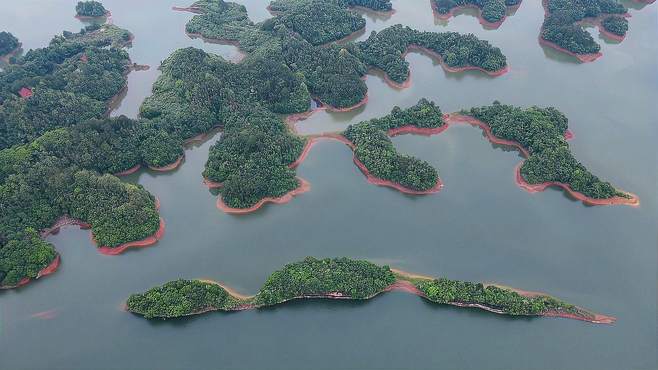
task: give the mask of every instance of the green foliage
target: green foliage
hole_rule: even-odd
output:
[[[76,8],[76,12],[78,16],[93,17],[98,17],[105,16],[107,12],[101,2],[93,1],[81,1],[77,3]]]
[[[270,275],[264,285],[256,296],[254,301],[257,306],[272,305],[296,298],[322,296],[331,293],[337,293],[353,299],[366,299],[382,291],[388,286],[395,282],[395,278],[388,266],[380,267],[369,262],[361,260],[353,260],[345,258],[325,259],[317,259],[308,257],[302,261],[289,264]]]
[[[0,56],[6,55],[14,50],[19,46],[19,42],[17,38],[12,34],[3,30],[0,34]]]
[[[28,278],[32,279],[37,277],[40,270],[49,265],[56,257],[56,252],[51,244],[41,239],[36,231],[32,228],[28,228],[18,234],[0,249],[0,286],[12,286],[16,285],[24,278]]]
[[[518,142],[529,151],[530,155],[521,168],[521,174],[525,181],[531,184],[535,184],[547,182],[559,182],[567,184],[574,190],[593,198],[602,199],[625,195],[617,190],[607,182],[603,182],[593,175],[581,164],[574,158],[564,137],[568,125],[566,117],[553,107],[545,108],[532,107],[524,110],[520,108],[494,102],[494,105],[471,109],[466,113],[484,122],[489,125],[494,136],[504,139]]]
[[[443,120],[441,110],[432,102],[422,99],[416,105],[403,110],[396,106],[389,115],[349,126],[342,134],[356,146],[355,153],[357,159],[363,163],[371,174],[379,178],[397,183],[409,189],[420,191],[427,190],[435,186],[438,180],[438,172],[426,162],[413,157],[398,154],[386,132],[390,129],[407,125],[423,128],[430,128],[439,127],[445,124]]]
[[[470,304],[477,304],[498,310],[510,315],[539,315],[546,312],[555,310],[576,313],[580,312],[576,307],[547,296],[525,297],[511,290],[494,286],[485,286],[480,283],[465,282],[442,278],[434,280],[423,280],[415,284],[426,296],[432,302],[443,304],[457,303]]]
[[[409,73],[409,64],[402,56],[409,46],[418,46],[429,50],[441,56],[445,64],[451,67],[476,66],[488,71],[498,71],[506,66],[506,58],[502,53],[499,48],[491,46],[487,41],[481,40],[472,34],[464,35],[453,32],[436,33],[432,32],[422,32],[400,25],[395,25],[378,33],[373,31],[367,40],[357,43],[358,55],[365,64],[381,69],[394,81],[399,83],[405,81]]]
[[[519,4],[521,0],[433,0],[439,13],[446,14],[455,8],[462,6],[471,5],[475,6],[481,9],[482,13],[482,18],[489,22],[495,23],[501,20],[505,15],[508,6],[514,6]]]
[[[552,42],[565,49],[577,54],[586,54],[599,52],[600,46],[593,40],[592,36],[577,23],[585,18],[593,17],[597,17],[608,14],[622,15],[627,13],[626,8],[615,0],[547,0],[547,4],[548,14],[545,19],[542,27],[541,36],[544,40]]]
[[[130,33],[109,24],[97,29],[89,28],[75,34],[65,32],[63,36],[56,36],[47,47],[29,51],[0,73],[0,149],[33,140],[50,129],[69,126],[94,118],[100,118],[106,113],[110,100],[125,86],[130,61],[127,52],[118,48],[129,39]],[[16,94],[23,86],[32,89],[33,95],[27,99],[21,98]]]
[[[368,8],[372,10],[379,11],[392,11],[392,5],[390,0],[346,0],[348,6],[358,6]]]
[[[271,3],[269,8],[280,13],[273,21],[277,24],[283,24],[289,29],[296,32],[313,45],[319,45],[338,40],[347,36],[365,27],[365,19],[360,15],[345,8],[346,4],[342,1],[330,0],[307,0],[303,1],[284,1],[284,4],[280,5],[275,1]]]
[[[208,310],[217,310],[229,308],[235,304],[235,300],[229,295],[227,291],[217,284],[193,280],[187,280],[179,279],[151,289],[141,294],[132,294],[127,301],[128,311],[142,315],[147,319],[158,318],[164,319],[184,316]]]
[[[613,34],[620,36],[624,36],[628,30],[628,21],[625,17],[615,16],[609,16],[603,19],[602,24],[605,30]]]

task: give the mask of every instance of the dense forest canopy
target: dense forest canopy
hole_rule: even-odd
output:
[[[404,58],[405,51],[412,46],[421,47],[439,55],[444,63],[450,67],[466,67],[470,66],[477,67],[493,72],[501,70],[507,66],[506,59],[499,48],[491,46],[487,41],[481,40],[472,34],[464,35],[454,32],[421,32],[402,25],[396,25],[377,32],[373,31],[367,40],[357,43],[357,56],[367,65],[378,68],[384,71],[390,79],[398,83],[404,82],[409,74],[409,64]]]
[[[3,56],[15,50],[19,46],[19,42],[17,38],[12,34],[3,30],[0,34],[0,56]]]
[[[489,22],[494,23],[503,19],[506,14],[507,7],[515,6],[520,4],[521,0],[431,0],[434,1],[435,7],[439,13],[444,14],[450,13],[454,9],[463,6],[469,5],[478,7],[481,10],[482,18]]]
[[[271,2],[270,9],[278,14],[273,23],[282,24],[302,37],[313,45],[319,45],[338,40],[364,28],[366,23],[364,18],[357,13],[346,9],[344,1],[326,0],[309,0],[292,2],[288,0],[281,4],[277,1]]]
[[[542,26],[541,36],[544,40],[552,42],[569,51],[578,54],[588,54],[600,52],[600,46],[595,42],[590,34],[578,23],[586,18],[593,18],[608,15],[623,15],[627,13],[627,9],[620,3],[616,0],[546,0],[545,6],[547,10],[547,13]],[[620,31],[613,26],[610,30],[604,23],[604,28],[609,31],[615,33],[615,30]],[[614,22],[624,22],[622,21],[611,21]]]
[[[226,290],[217,284],[195,280],[187,280],[179,279],[151,289],[141,294],[132,294],[127,301],[127,309],[131,312],[143,315],[146,319],[159,318],[164,319],[185,316],[210,310],[227,309],[235,305],[235,301]]]
[[[92,118],[101,118],[106,114],[110,100],[125,86],[127,73],[130,67],[130,61],[127,52],[120,48],[130,39],[130,32],[111,25],[95,26],[86,27],[76,34],[65,31],[62,36],[55,36],[47,47],[28,51],[25,55],[16,58],[15,63],[8,65],[0,74],[0,149],[31,141],[48,130],[73,125]],[[18,94],[21,89],[29,89],[33,95],[28,98],[22,97]]]
[[[431,165],[426,162],[410,156],[399,154],[396,150],[387,134],[388,130],[408,125],[423,128],[433,128],[445,125],[440,108],[432,102],[422,99],[415,105],[405,110],[395,106],[389,115],[350,125],[342,134],[355,145],[355,156],[368,170],[371,174],[379,178],[397,183],[408,189],[416,191],[425,191],[430,189],[438,183],[438,173]]]
[[[511,290],[490,285],[485,287],[482,283],[475,283],[439,278],[441,279],[419,281],[415,284],[426,296],[432,302],[444,304],[456,303],[467,304],[477,304],[496,309],[511,315],[540,315],[549,311],[562,311],[580,314],[581,310],[574,306],[560,301],[551,297],[540,295],[533,297],[525,297]]]
[[[605,30],[609,32],[618,36],[625,36],[628,29],[628,22],[627,18],[619,16],[609,16],[603,19],[602,24]]]
[[[217,283],[199,280],[175,280],[150,289],[143,293],[133,294],[127,299],[127,310],[150,319],[166,319],[191,315],[212,311],[227,311],[251,308],[260,308],[278,304],[294,299],[315,298],[368,299],[397,285],[408,291],[417,289],[416,293],[433,303],[460,305],[478,305],[502,314],[534,316],[558,312],[588,319],[593,318],[591,313],[575,306],[545,295],[524,296],[509,288],[440,278],[434,279],[415,276],[393,271],[387,266],[379,266],[364,260],[356,260],[343,257],[319,259],[307,256],[304,260],[288,264],[271,274],[255,296],[235,296]]]
[[[76,12],[78,16],[91,17],[100,17],[106,15],[107,11],[101,3],[93,0],[91,1],[81,1],[77,3],[76,8]]]
[[[378,266],[367,261],[344,258],[324,259],[319,259],[308,257],[302,261],[289,264],[271,274],[254,299],[254,303],[259,306],[277,304],[295,298],[321,296],[331,293],[337,293],[355,299],[363,299],[368,298],[382,291],[388,286],[395,282],[395,278],[388,266]]]
[[[155,198],[140,186],[124,183],[109,174],[140,164],[158,165],[170,163],[182,154],[181,141],[149,123],[140,123],[124,118],[97,120],[106,115],[109,101],[124,87],[130,66],[128,54],[120,48],[132,38],[129,32],[111,25],[92,25],[76,33],[66,32],[54,38],[47,47],[30,51],[17,58],[0,73],[0,207],[3,211],[0,215],[0,286],[14,286],[24,279],[37,277],[40,270],[50,264],[57,255],[51,244],[39,238],[39,231],[48,228],[61,216],[65,215],[91,225],[95,240],[99,246],[113,247],[128,242],[142,239],[155,233],[160,225]],[[26,90],[31,93],[19,96],[20,90]]]
[[[532,107],[525,109],[495,102],[493,105],[470,109],[464,112],[489,125],[494,136],[504,139],[518,142],[529,151],[530,155],[521,168],[521,177],[530,184],[537,184],[547,182],[558,182],[567,184],[574,190],[592,198],[605,199],[617,196],[627,197],[624,193],[617,191],[613,186],[593,175],[580,163],[573,156],[565,139],[564,134],[568,127],[568,119],[556,109],[551,107],[547,108]]]

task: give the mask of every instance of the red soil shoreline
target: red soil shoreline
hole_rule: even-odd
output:
[[[458,16],[455,13],[461,10],[468,9],[474,9],[478,11],[478,13],[476,17],[481,25],[483,25],[485,28],[498,29],[507,18],[507,14],[502,17],[499,21],[493,22],[488,21],[482,17],[482,9],[473,4],[468,4],[456,6],[451,8],[449,12],[444,14],[439,12],[434,0],[429,0],[435,17],[445,21],[448,21],[450,18]],[[520,3],[513,6],[506,6],[506,11],[513,11],[517,10],[520,6],[522,2],[518,2]]]
[[[160,172],[164,172],[171,171],[177,168],[183,161],[185,157],[184,153],[174,162],[168,165],[161,167],[148,166],[149,169]]]
[[[165,224],[164,220],[160,217],[160,225],[158,230],[152,235],[145,238],[141,240],[123,243],[115,247],[101,246],[97,248],[100,253],[106,255],[117,255],[122,253],[130,248],[140,248],[150,246],[156,243],[161,240],[164,234],[165,230]],[[91,238],[95,243],[95,239],[92,232]]]
[[[587,205],[627,205],[635,207],[639,206],[640,202],[638,197],[631,193],[627,193],[631,198],[616,197],[605,199],[599,199],[588,197],[581,193],[572,190],[568,184],[556,182],[550,182],[539,184],[528,184],[522,177],[520,173],[520,168],[525,160],[516,166],[515,175],[517,185],[523,189],[531,193],[541,192],[550,186],[557,186],[562,188],[571,196]],[[463,122],[478,126],[483,129],[488,140],[493,143],[503,145],[515,147],[525,158],[529,157],[528,151],[517,142],[498,138],[493,135],[489,126],[485,123],[472,117],[458,114],[451,114],[448,120],[448,124]],[[568,140],[567,136],[574,137],[571,132],[567,131],[564,138]]]
[[[449,302],[445,304],[458,307],[471,308],[477,308],[489,312],[501,315],[512,316],[523,316],[530,317],[534,316],[545,317],[556,317],[572,319],[598,324],[613,324],[617,319],[613,317],[594,313],[577,307],[583,314],[582,315],[554,310],[544,312],[537,315],[512,315],[500,309],[481,304],[461,302]],[[346,294],[339,292],[328,292],[320,294],[312,294],[292,297],[287,299],[273,305],[279,305],[286,302],[301,299],[320,299],[343,300],[366,300],[371,299],[381,294],[393,291],[399,291],[415,295],[434,303],[412,282],[401,278],[396,278],[396,281],[383,289],[367,297],[361,298],[354,298]],[[224,311],[226,312],[256,309],[268,306],[261,306],[251,303],[245,303],[235,307],[229,308],[209,307],[183,315],[181,316],[190,316],[217,311]],[[251,299],[255,296],[247,296],[240,294],[223,284],[213,280],[201,279],[197,279],[199,281],[218,285],[227,291],[231,297],[240,300],[246,300]],[[516,292],[523,296],[531,297],[540,296],[551,297],[545,294],[533,292],[526,292],[522,290],[506,287],[505,288]],[[408,275],[402,271],[391,269],[403,275]],[[428,276],[427,279],[433,279]]]
[[[576,58],[582,63],[592,62],[604,55],[601,52],[584,54],[578,54],[564,48],[550,41],[546,40],[542,37],[543,29],[542,25],[538,39],[540,44],[554,49],[567,54]],[[585,18],[575,23],[580,25],[589,24],[596,26],[601,34],[613,40],[620,42],[624,40],[625,36],[617,35],[605,30],[601,22],[604,17],[610,16],[610,14],[602,14],[597,17],[593,17]],[[545,12],[544,19],[550,15],[547,4],[547,0],[542,0],[542,5]],[[621,15],[615,15],[622,17],[630,18],[630,14],[626,13]],[[642,2],[644,0],[633,0]],[[648,0],[652,2],[656,0]]]
[[[618,196],[605,199],[599,199],[588,197],[579,192],[572,190],[568,184],[557,182],[548,182],[537,184],[530,184],[525,181],[521,175],[520,171],[523,161],[515,167],[515,178],[517,185],[528,192],[533,193],[544,191],[547,187],[555,186],[559,187],[566,191],[571,197],[587,205],[595,206],[598,205],[626,205],[639,208],[640,202],[639,198],[635,194],[627,193],[631,198],[626,198]]]
[[[104,14],[100,16],[87,16],[77,15],[77,14],[73,17],[81,21],[85,21],[94,20],[102,18],[110,18],[112,15],[111,11],[107,10],[106,10]]]
[[[247,208],[234,208],[227,205],[223,202],[222,195],[218,196],[216,204],[217,208],[228,214],[246,214],[255,212],[267,203],[282,204],[290,202],[294,196],[310,191],[311,186],[309,182],[299,177],[296,177],[299,183],[298,187],[279,197],[274,198],[268,197],[262,199],[252,206]]]
[[[126,170],[116,173],[113,174],[113,175],[118,177],[125,176],[132,174],[136,172],[141,168],[141,164],[138,164]]]
[[[34,280],[37,280],[43,277],[51,274],[55,272],[58,268],[60,264],[61,260],[60,256],[57,252],[56,256],[51,263],[39,271],[34,279],[28,278],[26,277],[20,280],[17,284],[12,286],[0,285],[0,290],[4,290],[17,288],[25,285],[29,283]]]

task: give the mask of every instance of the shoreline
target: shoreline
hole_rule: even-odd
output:
[[[460,67],[452,67],[447,65],[443,59],[441,55],[434,51],[419,45],[414,44],[410,44],[402,55],[403,59],[409,52],[417,52],[428,55],[439,63],[445,71],[453,73],[458,73],[473,70],[482,72],[486,74],[491,77],[497,77],[505,74],[510,71],[509,65],[506,64],[503,68],[493,71],[489,71],[481,67],[469,65]]]
[[[354,144],[342,135],[333,133],[335,134],[325,134],[308,137],[309,138],[300,158],[293,163],[295,167],[301,164],[308,154],[315,143],[320,140],[335,140],[341,142],[349,147],[353,153],[353,161],[366,178],[368,183],[379,186],[389,187],[409,195],[427,195],[437,193],[442,189],[443,184],[439,177],[437,178],[437,182],[432,188],[425,190],[414,190],[389,180],[382,179],[371,174],[364,164],[356,157],[355,148]],[[404,129],[397,134],[401,134],[402,131],[410,131],[409,125],[400,127],[399,129]],[[444,125],[436,129],[431,129],[439,132],[445,130]],[[432,135],[425,133],[428,131],[422,131],[424,129],[417,129],[423,132],[424,135]]]
[[[243,50],[240,46],[239,41],[235,40],[223,39],[218,39],[206,37],[199,33],[192,33],[185,31],[185,34],[189,37],[193,39],[200,38],[203,42],[208,43],[222,45],[227,45],[234,46],[237,50],[238,56],[235,61],[227,60],[229,62],[235,64],[239,64],[247,56],[247,52]],[[224,59],[221,55],[220,58]],[[202,14],[201,12],[197,14]]]
[[[541,192],[550,187],[559,187],[566,191],[568,195],[574,199],[582,202],[583,204],[591,206],[612,205],[627,205],[633,207],[640,207],[640,201],[638,196],[632,193],[624,192],[626,194],[630,196],[630,198],[626,198],[618,196],[602,199],[592,198],[574,190],[567,184],[553,181],[536,184],[529,184],[521,175],[520,169],[524,162],[520,162],[515,168],[515,180],[518,186],[530,193],[534,193]]]
[[[136,172],[141,169],[142,164],[138,164],[136,165],[123,171],[116,173],[113,174],[113,175],[118,177],[130,175]]]
[[[267,197],[263,198],[253,205],[247,208],[233,208],[225,204],[222,197],[223,196],[219,195],[216,202],[216,207],[226,213],[240,215],[252,213],[258,210],[267,203],[282,204],[288,203],[296,196],[304,193],[310,191],[311,187],[309,182],[299,177],[296,177],[298,181],[298,187],[290,191],[279,197]]]
[[[27,284],[35,280],[37,280],[43,277],[51,274],[55,272],[59,268],[61,261],[60,253],[56,252],[56,257],[49,264],[38,272],[36,278],[31,278],[25,277],[20,280],[16,285],[10,286],[4,285],[0,285],[0,290],[6,290],[18,288]]]
[[[148,166],[148,168],[154,171],[161,172],[166,172],[171,171],[179,167],[182,163],[184,161],[185,155],[183,154],[174,162],[168,165],[167,165],[160,167]]]
[[[81,21],[88,21],[99,20],[103,18],[108,18],[108,19],[112,17],[112,15],[111,11],[106,9],[105,13],[103,15],[97,16],[89,16],[79,15],[77,14],[73,17]]]
[[[114,247],[104,246],[98,246],[97,249],[101,254],[106,255],[117,255],[122,253],[131,248],[138,248],[147,247],[153,245],[163,238],[165,231],[165,224],[164,219],[160,216],[160,224],[158,230],[154,234],[143,239],[142,240],[127,242]],[[91,239],[94,243],[98,245],[95,240],[93,233],[91,233]]]
[[[461,14],[454,14],[462,10],[469,9],[474,9],[478,11],[477,18],[480,24],[486,28],[493,29],[498,29],[502,24],[508,17],[507,12],[510,11],[516,11],[521,6],[522,1],[517,4],[513,6],[505,6],[505,14],[500,20],[495,22],[491,22],[483,18],[482,14],[483,10],[479,7],[473,4],[458,5],[452,8],[451,8],[449,12],[444,14],[439,12],[439,11],[434,0],[430,0],[430,2],[434,16],[439,19],[444,21],[448,21],[452,18],[457,16]]]
[[[616,322],[615,317],[595,313],[577,306],[574,306],[580,314],[554,310],[550,310],[537,314],[517,315],[511,314],[501,309],[483,304],[457,301],[442,303],[434,302],[428,298],[426,294],[419,289],[412,280],[435,280],[435,277],[415,274],[396,269],[390,267],[390,271],[396,275],[394,282],[369,296],[361,298],[354,298],[349,295],[339,292],[329,292],[314,294],[310,294],[292,297],[273,304],[263,305],[258,305],[252,302],[256,295],[243,295],[222,283],[211,279],[194,279],[197,281],[217,285],[226,291],[231,299],[235,300],[238,304],[230,308],[216,307],[209,307],[181,315],[181,317],[192,316],[215,311],[232,312],[277,306],[293,300],[312,299],[347,300],[363,301],[369,300],[381,294],[394,291],[398,291],[418,296],[434,305],[447,305],[465,308],[477,308],[492,313],[513,317],[557,317],[578,320],[595,324],[612,324]],[[543,293],[526,291],[498,284],[483,284],[486,286],[494,286],[512,291],[522,296],[529,297],[543,297],[554,298],[551,296]],[[170,319],[165,317],[159,319]]]
[[[579,21],[575,22],[575,24],[582,26],[589,24],[595,26],[601,34],[615,41],[620,42],[624,40],[626,35],[622,36],[614,34],[606,30],[601,23],[603,18],[609,16],[617,16],[627,18],[631,16],[628,12],[619,15],[617,14],[601,14],[596,17],[586,17]],[[546,46],[574,57],[582,63],[592,62],[603,56],[602,52],[582,54],[578,54],[560,46],[553,42],[544,39],[542,35],[544,28],[542,24],[538,38],[540,45]],[[542,0],[542,4],[544,11],[544,20],[551,15],[547,5],[547,0]],[[636,1],[644,2],[644,0],[633,0]],[[656,0],[648,0],[652,2]]]
[[[515,167],[515,177],[517,185],[523,189],[531,193],[540,192],[551,186],[559,186],[571,196],[586,205],[594,206],[601,205],[627,205],[637,207],[641,204],[639,198],[635,194],[624,192],[632,197],[629,199],[617,196],[605,199],[598,199],[589,197],[574,190],[567,184],[556,182],[549,182],[538,184],[528,184],[522,177],[519,170],[525,161],[525,159]],[[478,126],[484,131],[485,135],[490,142],[501,145],[511,146],[517,149],[525,158],[529,158],[529,153],[519,142],[497,138],[492,134],[491,129],[486,123],[472,117],[459,114],[451,114],[446,124],[451,124],[460,122]],[[567,130],[564,135],[567,140],[567,136],[574,137],[572,132]]]

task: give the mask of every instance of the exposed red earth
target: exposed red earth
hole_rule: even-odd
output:
[[[564,139],[568,141],[569,141],[575,138],[575,135],[571,130],[567,129],[564,134]]]
[[[160,167],[148,166],[149,169],[160,172],[164,172],[171,171],[177,168],[183,161],[185,156],[183,154],[174,162],[168,165]]]
[[[584,54],[575,53],[547,40],[543,39],[541,34],[543,27],[538,38],[540,44],[554,49],[574,57],[578,59],[582,63],[592,62],[604,55],[601,52]],[[606,30],[601,23],[604,17],[610,16],[607,14],[596,17],[589,17],[577,22],[577,24],[584,25],[591,24],[597,27],[600,33],[613,40],[620,42],[624,40],[625,36],[616,35]],[[542,3],[545,13],[545,17],[549,17],[550,13],[547,6],[547,0],[543,0]],[[644,0],[633,0],[649,4],[654,2],[656,0],[648,0],[651,2],[647,2]],[[632,16],[627,13],[619,16],[628,18]]]
[[[120,177],[121,176],[126,176],[132,174],[136,172],[141,168],[141,164],[138,164],[126,170],[116,173],[114,173],[114,176]]]
[[[56,271],[60,264],[60,256],[61,255],[57,254],[54,260],[50,264],[39,271],[36,276],[35,280],[53,273]],[[0,285],[0,289],[11,289],[19,287],[27,284],[33,280],[27,277],[20,280],[16,285],[10,286]]]
[[[573,198],[583,202],[584,204],[593,206],[598,205],[626,205],[634,207],[639,207],[640,203],[639,197],[637,195],[625,192],[631,198],[628,198],[617,196],[605,199],[599,199],[588,197],[579,192],[572,190],[568,184],[557,182],[548,182],[537,184],[530,184],[525,181],[521,175],[520,170],[523,163],[519,163],[515,168],[516,176],[516,183],[523,189],[531,193],[534,193],[544,191],[547,187],[556,186],[562,188]]]
[[[400,291],[415,295],[428,300],[426,295],[412,282],[404,278],[433,280],[435,278],[419,275],[410,274],[400,270],[390,269],[395,273],[404,277],[402,278],[396,278],[396,281],[379,292],[367,297],[358,300],[365,300],[370,299],[382,293],[394,291]],[[536,316],[557,317],[579,320],[597,324],[611,324],[615,322],[616,318],[609,316],[593,313],[578,307],[577,308],[583,315],[553,310],[545,312]],[[303,295],[290,298],[276,304],[279,304],[298,299],[319,299],[348,300],[355,299],[348,295],[340,292],[328,292],[321,294]],[[215,307],[210,307],[184,315],[182,316],[190,316],[209,312],[222,310],[229,311],[240,311],[260,308],[252,303],[245,303],[229,309],[222,309]],[[482,304],[458,302],[447,302],[448,305],[460,307],[478,308],[490,312],[503,315],[508,315],[505,311]],[[217,285],[223,288],[233,297],[242,300],[247,300],[252,299],[255,297],[241,294],[219,282],[207,279],[199,279],[199,281]],[[530,297],[542,296],[551,297],[545,294],[534,292],[529,292],[504,286],[496,285],[502,288],[512,290],[523,296]]]
[[[486,28],[495,29],[499,28],[506,19],[507,15],[503,16],[499,21],[495,22],[490,22],[482,17],[482,10],[478,7],[472,4],[468,4],[454,7],[448,13],[444,14],[440,13],[438,9],[434,0],[430,0],[430,2],[434,15],[438,18],[446,21],[453,17],[455,17],[460,10],[469,9],[474,9],[478,11],[477,18],[480,24]],[[511,7],[505,7],[509,10],[514,10],[518,9],[522,2],[516,5]]]
[[[96,249],[98,249],[99,253],[106,255],[117,255],[122,253],[128,249],[133,248],[139,248],[151,246],[161,240],[164,234],[165,230],[165,224],[164,220],[160,217],[160,224],[159,228],[156,233],[141,240],[124,243],[114,247],[100,246]],[[92,241],[96,244],[95,239],[92,232],[91,237]]]
[[[297,177],[299,184],[297,188],[279,197],[274,198],[268,197],[262,199],[252,206],[247,208],[234,208],[225,204],[221,196],[218,197],[216,204],[218,208],[226,213],[233,214],[246,214],[254,212],[261,208],[264,204],[269,203],[282,204],[290,202],[294,196],[310,191],[310,183],[302,178]]]

